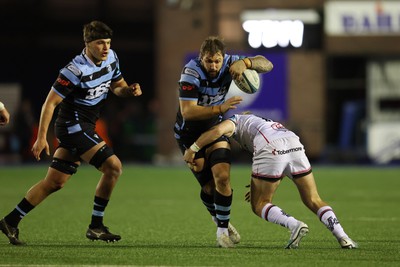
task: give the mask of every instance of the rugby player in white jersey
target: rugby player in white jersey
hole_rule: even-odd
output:
[[[100,240],[111,242],[120,240],[121,236],[110,232],[103,222],[104,212],[113,190],[122,171],[122,165],[120,160],[95,131],[95,126],[99,116],[101,108],[105,103],[109,91],[120,97],[139,96],[143,93],[138,82],[128,86],[121,73],[116,53],[110,49],[112,35],[112,31],[105,23],[98,21],[93,21],[83,26],[83,34],[85,47],[81,54],[76,56],[70,63],[61,70],[58,77],[50,90],[42,107],[37,139],[32,148],[33,155],[39,162],[42,151],[50,155],[49,146],[47,140],[47,133],[55,108],[59,106],[55,127],[56,136],[59,144],[54,153],[52,162],[45,177],[30,188],[25,196],[10,213],[0,220],[0,229],[13,245],[21,245],[25,243],[19,239],[19,232],[18,225],[22,218],[51,194],[62,188],[69,179],[77,170],[82,161],[87,162],[99,170],[102,174],[95,191],[94,202],[90,225],[85,236],[91,240]]]
[[[225,98],[232,80],[238,77],[248,68],[263,73],[271,71],[273,66],[271,62],[263,56],[248,57],[227,54],[224,42],[218,37],[210,36],[202,43],[199,56],[189,61],[183,68],[179,82],[179,108],[174,129],[177,142],[182,153],[196,140],[199,135],[221,121],[224,113],[234,108],[242,101],[241,97],[235,96],[225,100]],[[240,241],[240,235],[230,222],[230,212],[232,200],[232,190],[230,186],[230,146],[225,137],[221,137],[205,150],[201,150],[196,157],[197,167],[191,170],[201,186],[200,196],[201,200],[217,225],[217,244],[221,247],[232,247]]]
[[[281,181],[285,176],[289,177],[297,187],[303,202],[335,236],[342,248],[358,248],[358,244],[347,235],[338,220],[332,208],[320,198],[309,161],[305,153],[304,147],[295,133],[287,129],[280,123],[250,114],[234,115],[201,135],[184,154],[184,160],[194,168],[196,164],[195,155],[198,150],[204,148],[222,136],[233,137],[242,147],[253,155],[251,187],[250,191],[245,197],[250,201],[253,212],[264,220],[286,227],[291,231],[291,236],[285,248],[298,248],[300,241],[309,231],[308,226],[303,222],[296,219],[272,203],[273,196]]]

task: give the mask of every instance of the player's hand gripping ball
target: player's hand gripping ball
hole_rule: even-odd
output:
[[[234,81],[237,87],[242,91],[248,94],[253,94],[259,90],[260,86],[260,78],[258,73],[254,70],[250,69],[246,69],[242,74],[240,78],[236,79],[234,79]]]

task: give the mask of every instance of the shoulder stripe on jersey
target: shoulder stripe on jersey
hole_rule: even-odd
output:
[[[179,97],[179,100],[192,101],[196,101],[197,103],[198,99],[199,98],[194,98],[184,97]]]

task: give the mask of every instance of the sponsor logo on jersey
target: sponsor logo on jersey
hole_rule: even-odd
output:
[[[81,72],[75,65],[71,64],[67,66],[67,69],[71,71],[74,75],[78,76],[81,75]]]
[[[110,65],[109,64],[106,68],[107,72],[111,72],[112,70],[112,66]]]
[[[273,155],[282,155],[295,152],[301,151],[304,149],[301,147],[297,147],[295,148],[291,148],[287,150],[280,150],[274,149],[272,152]]]
[[[288,130],[280,123],[276,122],[272,124],[271,127],[272,129],[280,131],[284,131]]]
[[[193,90],[195,86],[190,84],[185,84],[181,86],[181,89],[185,91],[189,91]]]
[[[185,67],[183,71],[183,73],[194,77],[196,78],[200,78],[200,76],[196,70],[186,67]]]
[[[56,81],[61,85],[64,86],[68,86],[70,83],[70,81],[62,79],[63,78],[58,77]]]
[[[95,88],[88,89],[88,93],[85,98],[85,99],[89,99],[88,100],[97,98],[108,92],[108,91],[110,87],[111,81],[109,81],[100,85]]]

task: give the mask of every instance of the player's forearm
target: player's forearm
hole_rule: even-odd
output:
[[[192,106],[191,108],[184,110],[182,110],[182,116],[183,116],[185,120],[203,120],[212,118],[223,113],[221,108],[221,104],[216,106],[210,106],[206,107],[200,106]]]
[[[196,147],[200,149],[209,144],[215,141],[222,136],[230,137],[234,134],[235,128],[236,127],[234,122],[230,120],[224,120],[224,121],[214,126],[209,130],[205,132],[196,140],[194,144],[194,148],[197,148]]]
[[[223,132],[219,131],[218,128],[215,128],[211,130],[204,133],[197,139],[195,143],[201,148],[213,142],[219,138],[223,135]]]
[[[121,86],[117,87],[113,90],[114,94],[118,96],[119,97],[125,97],[130,96],[129,92],[131,89],[126,83],[126,86]]]
[[[132,89],[124,79],[123,78],[118,81],[111,84],[111,88],[110,89],[116,96],[121,97],[127,97],[132,95],[130,92]]]
[[[38,135],[37,139],[46,139],[49,126],[54,113],[55,106],[48,104],[45,102],[42,107],[39,124],[38,131]]]
[[[273,65],[272,62],[271,62],[263,56],[258,55],[258,56],[247,58],[249,59],[251,63],[250,68],[248,63],[246,64],[247,68],[255,70],[260,73],[265,73],[269,72],[273,69]]]

